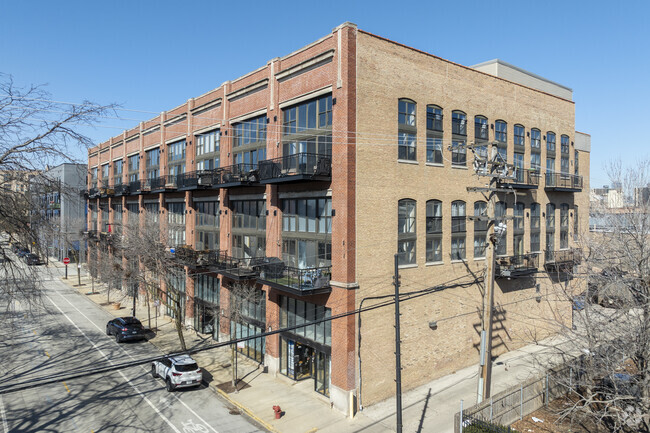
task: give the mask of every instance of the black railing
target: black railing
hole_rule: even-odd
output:
[[[331,157],[327,155],[314,154],[310,153],[298,153],[277,158],[260,161],[258,165],[259,169],[259,176],[261,181],[279,180],[280,179],[292,180],[292,177],[298,177],[302,179],[314,178],[325,179],[331,178]]]
[[[116,185],[114,189],[116,195],[128,195],[130,191],[130,186],[126,184],[118,184],[120,185]]]
[[[155,178],[151,179],[148,179],[149,186],[151,191],[158,190],[164,190],[167,179],[166,175],[160,177]]]
[[[573,190],[578,191],[582,190],[583,186],[583,178],[582,176],[566,174],[567,173],[546,173],[546,188],[552,189],[565,190]]]
[[[130,194],[136,194],[141,192],[141,181],[139,180],[135,181],[133,181],[129,182],[129,190]]]
[[[259,178],[257,166],[253,164],[240,163],[218,169],[213,172],[213,179],[216,184],[215,186],[227,186],[229,185],[234,186],[258,182]]]
[[[88,191],[88,197],[91,198],[97,198],[100,194],[99,189],[97,188],[90,188]]]
[[[553,251],[555,250],[545,250],[545,264],[558,264],[562,263],[567,264],[577,264],[581,263],[582,250],[578,248],[574,248],[570,249]]]
[[[514,178],[501,181],[500,183],[511,186],[514,188],[537,188],[541,176],[539,172],[535,170],[531,170],[522,168],[515,168],[514,173]]]
[[[86,233],[87,240],[88,239],[97,239],[98,237],[98,231],[96,230],[88,230]]]
[[[538,267],[539,259],[539,253],[528,253],[530,254],[496,257],[496,271],[495,273],[496,277],[505,278],[514,278],[535,273]]]
[[[276,258],[268,258],[258,264],[259,270],[259,280],[264,283],[269,284],[277,288],[284,288],[291,289],[300,293],[325,290],[330,288],[331,272],[331,266],[307,268],[303,269],[287,266],[280,260]]]

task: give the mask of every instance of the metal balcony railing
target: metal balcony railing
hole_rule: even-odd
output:
[[[314,154],[310,153],[298,153],[276,158],[270,159],[259,162],[259,178],[262,183],[275,183],[302,180],[331,180],[331,157],[327,155]]]
[[[538,171],[520,168],[515,168],[514,173],[514,179],[507,179],[498,183],[509,186],[516,189],[537,189],[541,175]]]
[[[570,264],[574,265],[581,264],[582,250],[578,248],[570,248],[572,249],[560,250],[545,250],[545,264]]]
[[[139,180],[135,181],[133,181],[129,182],[129,193],[132,194],[137,194],[141,192],[141,181]]]
[[[583,177],[581,176],[562,173],[546,173],[546,189],[560,191],[571,191],[578,192],[582,190],[583,186]]]
[[[130,191],[130,186],[127,184],[122,184],[115,186],[115,194],[118,195],[128,195]]]
[[[331,290],[330,284],[331,276],[331,266],[315,267],[302,269],[288,266],[280,259],[271,257],[273,258],[266,258],[262,263],[258,263],[259,271],[258,281],[276,288],[298,294],[305,294],[324,293]]]
[[[495,276],[498,278],[514,278],[521,277],[533,274],[537,271],[539,260],[539,253],[528,253],[530,254],[496,257],[496,267]]]
[[[161,176],[156,178],[148,179],[151,192],[152,191],[161,190],[165,190],[165,185],[167,181],[167,176]]]
[[[259,181],[259,176],[257,166],[253,164],[240,163],[214,170],[214,177],[213,179],[216,184],[215,186],[222,187],[238,186],[251,184]]]

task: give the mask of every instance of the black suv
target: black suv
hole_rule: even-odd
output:
[[[38,265],[41,263],[38,255],[31,253],[29,253],[24,256],[24,259],[27,265]]]
[[[145,335],[145,331],[140,321],[134,317],[123,317],[114,319],[108,322],[106,326],[106,335],[114,335],[117,343],[128,340],[142,339],[146,339]]]

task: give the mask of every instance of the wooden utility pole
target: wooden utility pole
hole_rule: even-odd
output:
[[[497,221],[495,213],[496,201],[498,192],[508,193],[513,191],[509,189],[499,187],[498,182],[512,177],[508,164],[503,161],[499,161],[498,153],[496,147],[489,146],[485,155],[477,155],[474,148],[487,146],[470,145],[469,147],[474,153],[476,160],[474,167],[477,175],[490,178],[488,186],[480,188],[468,187],[469,192],[482,192],[486,198],[487,202],[486,215],[472,218],[481,221],[487,221],[486,261],[488,265],[484,281],[483,310],[481,325],[480,357],[477,390],[477,404],[490,397],[492,364],[492,337],[496,264],[496,249],[500,238],[504,233],[503,226],[497,226],[503,221]]]

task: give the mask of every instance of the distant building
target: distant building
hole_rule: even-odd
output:
[[[623,192],[621,186],[610,187],[606,185],[601,188],[592,188],[590,195],[590,201],[592,205],[592,208],[604,207],[610,209],[616,209],[625,207],[625,201]]]
[[[640,207],[648,205],[650,202],[650,186],[635,188],[634,195],[634,203],[635,207]]]
[[[82,164],[65,163],[48,170],[33,178],[30,183],[34,229],[37,231],[41,251],[47,251],[48,255],[60,260],[67,256],[74,262],[77,257],[81,257],[83,262],[85,247],[83,237],[83,232],[86,226],[86,203],[82,193],[85,188],[86,180],[86,166]]]

